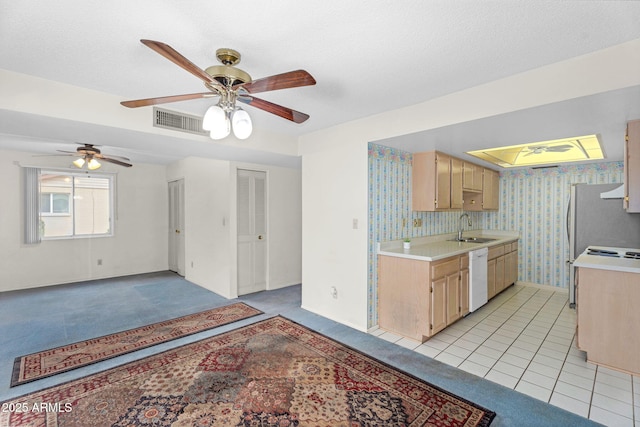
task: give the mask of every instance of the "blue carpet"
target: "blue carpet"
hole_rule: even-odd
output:
[[[23,385],[9,388],[13,362],[16,356],[141,326],[228,304],[230,301],[194,284],[171,272],[153,273],[27,290],[0,293],[0,401],[58,384],[229,330],[275,315],[280,314],[426,381],[496,412],[492,426],[593,426],[597,424],[569,412],[373,336],[356,330],[301,309],[301,285],[243,296],[239,300],[265,312],[258,316],[121,356],[89,366]]]

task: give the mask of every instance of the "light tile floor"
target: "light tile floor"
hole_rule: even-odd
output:
[[[516,284],[497,296],[480,309],[442,331],[423,344],[380,329],[372,332],[382,338],[453,366],[608,426],[640,426],[640,378],[586,362],[586,354],[575,346],[576,311],[570,308],[566,292],[539,287]]]

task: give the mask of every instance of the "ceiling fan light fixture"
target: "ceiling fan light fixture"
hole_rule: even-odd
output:
[[[101,164],[95,158],[91,158],[88,162],[87,164],[87,168],[90,170],[95,170],[101,167]]]
[[[203,130],[211,131],[217,128],[222,124],[225,119],[226,115],[224,111],[221,107],[217,105],[213,105],[208,108],[203,118],[202,126]]]
[[[242,140],[247,139],[251,135],[252,131],[252,122],[250,117],[248,113],[242,109],[238,107],[233,113],[232,119],[233,129],[234,134],[238,139]]]
[[[77,167],[81,169],[85,162],[84,158],[79,158],[75,160],[74,159],[73,164]]]
[[[204,130],[210,131],[210,137],[215,140],[224,138],[230,134],[231,128],[231,124],[228,115],[222,107],[218,105],[214,105],[208,108],[203,118],[202,126]]]

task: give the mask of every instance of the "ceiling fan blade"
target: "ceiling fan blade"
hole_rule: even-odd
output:
[[[106,157],[102,156],[99,158],[99,160],[108,162],[116,164],[121,166],[130,167],[133,165],[110,157]]]
[[[74,151],[58,150],[57,151],[61,153],[65,153],[65,155],[78,155],[78,152]]]
[[[247,83],[234,86],[234,89],[240,87],[244,88],[250,93],[256,93],[304,86],[315,85],[316,83],[315,79],[305,70],[298,70],[263,78]]]
[[[239,97],[238,101],[266,111],[296,123],[302,123],[307,120],[310,116],[304,113],[257,98],[245,96],[247,97]]]
[[[206,83],[209,83],[219,87],[219,83],[212,77],[203,70],[194,64],[170,46],[164,43],[156,41],[144,39],[139,40],[145,45],[171,61],[200,79]]]
[[[126,101],[121,102],[121,106],[122,105],[129,108],[134,108],[138,107],[154,105],[166,103],[176,102],[188,100],[201,98],[205,98],[211,96],[218,96],[210,91],[205,93],[198,93],[170,96],[151,98]]]
[[[108,155],[107,157],[113,159],[115,159],[127,162],[131,160],[130,159],[126,157],[122,156],[112,155]],[[104,158],[106,157],[105,156],[101,154],[100,157],[96,156],[94,156],[100,158]]]

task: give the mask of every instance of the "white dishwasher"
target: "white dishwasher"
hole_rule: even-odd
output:
[[[488,302],[487,268],[488,248],[485,247],[469,252],[469,303],[470,311],[473,312]]]

